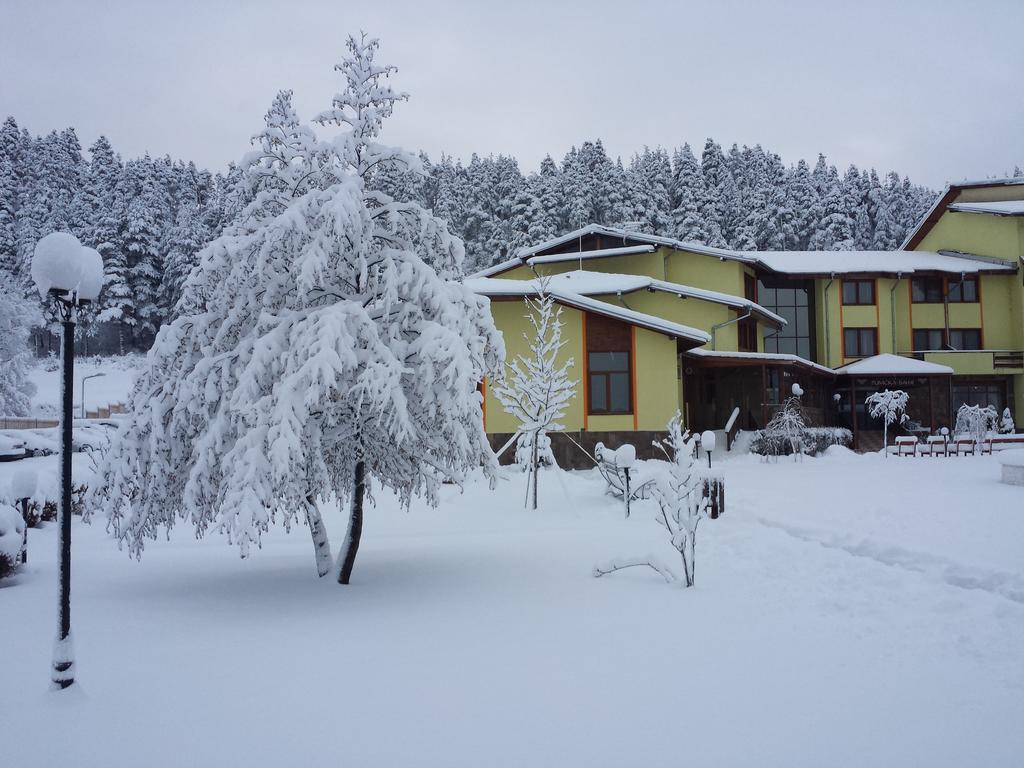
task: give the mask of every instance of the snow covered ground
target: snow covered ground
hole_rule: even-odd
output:
[[[101,377],[91,378],[85,382],[85,399],[87,410],[121,402],[126,403],[136,375],[145,361],[142,355],[127,355],[122,357],[105,357],[95,356],[75,359],[75,373],[74,399],[76,414],[80,414],[83,377],[103,372]],[[37,386],[37,393],[32,399],[32,416],[56,418],[59,413],[61,376],[58,359],[50,361],[37,361],[29,371],[29,380]]]
[[[483,484],[445,489],[442,508],[400,511],[386,494],[369,513],[352,587],[317,580],[307,530],[275,531],[246,562],[217,535],[198,542],[184,526],[168,541],[150,544],[141,564],[119,553],[100,523],[75,526],[73,613],[80,685],[67,696],[47,693],[55,598],[56,526],[30,531],[29,567],[0,591],[0,742],[9,765],[153,766],[284,765],[451,766],[723,766],[1021,765],[1024,745],[1024,489],[999,484],[995,459],[885,459],[835,450],[826,458],[765,464],[750,456],[725,461],[727,514],[700,526],[695,589],[667,586],[654,572],[635,569],[594,580],[592,565],[615,555],[674,554],[652,520],[653,502],[638,502],[628,522],[592,473],[544,474],[538,513],[522,511],[523,479],[517,475],[490,493]],[[326,520],[336,546],[343,528],[337,511]]]

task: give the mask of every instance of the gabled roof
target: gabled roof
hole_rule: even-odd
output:
[[[864,358],[836,369],[836,373],[843,375],[854,375],[858,376],[871,375],[934,375],[953,374],[954,370],[950,367],[913,358],[884,353],[875,356]]]
[[[662,246],[714,256],[721,258],[753,263],[750,253],[710,247],[699,243],[689,242],[597,224],[590,224],[581,228],[544,242],[518,251],[517,256],[525,262],[538,253],[593,234],[622,239],[624,248],[631,242],[635,244],[646,244],[658,247]],[[563,260],[572,260],[577,254],[551,254],[565,257]]]
[[[546,277],[549,291],[560,290],[587,296],[615,294],[628,294],[644,289],[674,294],[681,298],[693,298],[720,304],[739,310],[748,311],[769,325],[780,328],[787,323],[781,316],[748,299],[727,294],[656,279],[643,275],[629,275],[576,270]],[[537,294],[539,286],[539,280],[517,280],[496,278],[479,277],[464,279],[464,284],[476,293],[491,296],[523,296]]]
[[[931,208],[908,236],[900,247],[901,250],[911,250],[920,244],[942,215],[955,200],[963,190],[996,187],[1024,185],[1024,177],[968,181],[964,181],[948,185],[946,189],[939,197]]]

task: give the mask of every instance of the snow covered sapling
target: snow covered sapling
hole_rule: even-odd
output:
[[[652,556],[643,558],[617,559],[595,567],[592,575],[599,577],[615,571],[631,567],[644,566],[652,568],[670,583],[678,583],[686,587],[693,587],[695,579],[695,554],[696,534],[700,520],[708,514],[708,501],[703,492],[703,479],[698,475],[695,457],[696,437],[682,430],[680,413],[668,423],[668,437],[657,444],[668,458],[668,467],[655,477],[651,492],[660,507],[655,519],[667,531],[672,546],[679,553],[683,568],[682,579],[670,568]]]
[[[763,446],[763,451],[766,456],[778,456],[792,453],[795,460],[799,459],[805,449],[805,434],[807,429],[799,394],[786,399],[758,437]]]
[[[350,502],[346,537],[333,566],[337,581],[348,584],[361,537],[364,501],[373,483],[392,489],[403,505],[419,494],[435,505],[442,481],[462,482],[467,472],[481,467],[493,479],[498,467],[483,430],[478,382],[498,370],[505,351],[485,301],[455,281],[465,249],[441,221],[415,202],[398,202],[366,185],[367,176],[382,165],[420,174],[423,166],[415,155],[380,144],[376,139],[395,102],[406,98],[387,83],[394,68],[375,63],[376,39],[348,38],[348,56],[338,67],[345,85],[317,122],[344,128],[337,136],[323,140],[296,116],[289,91],[278,94],[243,166],[248,204],[218,238],[204,248],[184,284],[175,319],[161,329],[131,396],[130,413],[103,459],[89,497],[89,509],[106,508],[113,531],[133,556],[141,556],[146,541],[186,517],[200,536],[212,528],[225,534],[246,558],[272,523],[306,522],[311,532],[319,575],[331,571],[331,550],[318,505],[322,501]]]
[[[527,473],[527,506],[537,509],[538,469],[542,463],[554,463],[547,431],[564,429],[558,421],[564,416],[566,407],[575,395],[577,381],[569,378],[568,373],[575,364],[571,357],[560,365],[557,360],[559,352],[565,343],[562,339],[561,307],[557,306],[548,292],[548,279],[540,278],[537,299],[526,298],[527,315],[532,327],[532,334],[523,333],[531,354],[519,356],[509,364],[506,378],[495,386],[495,395],[506,410],[520,421],[516,461],[525,460]]]
[[[999,422],[999,434],[1014,434],[1016,431],[1015,424],[1009,407],[1005,407]]]
[[[869,415],[873,418],[883,418],[883,450],[887,457],[887,434],[889,425],[898,421],[901,423],[908,418],[905,412],[909,397],[907,393],[901,390],[886,390],[869,395],[864,402],[869,407]]]

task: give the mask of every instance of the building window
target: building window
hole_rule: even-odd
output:
[[[941,329],[913,329],[913,351],[917,352],[942,350],[945,346],[944,341],[944,331]]]
[[[632,414],[632,328],[625,323],[600,315],[588,313],[586,319],[588,396],[590,414]]]
[[[956,303],[974,303],[978,302],[978,279],[975,275],[970,277],[965,277],[960,281],[949,280],[948,301]]]
[[[943,278],[915,278],[911,281],[912,303],[943,303]]]
[[[753,317],[739,321],[737,330],[738,338],[738,349],[742,352],[757,352],[757,322]],[[751,301],[757,301],[757,287],[756,280],[752,275],[744,274],[744,296]]]
[[[844,357],[868,357],[877,354],[877,328],[845,328],[843,337],[844,345]]]
[[[969,405],[992,406],[999,414],[1007,406],[1007,389],[1005,381],[991,380],[977,380],[973,381],[954,378],[952,386],[952,415],[954,420],[959,407],[965,404]]]
[[[876,301],[875,298],[875,280],[844,280],[842,284],[842,300],[844,305],[874,305]]]
[[[978,350],[982,349],[981,329],[950,329],[949,334],[949,345],[951,349],[960,351],[965,350]]]
[[[782,329],[766,334],[764,338],[764,351],[770,353],[794,354],[813,362],[813,310],[811,298],[810,281],[803,281],[765,278],[761,280],[757,288],[758,303],[784,318],[788,322]]]

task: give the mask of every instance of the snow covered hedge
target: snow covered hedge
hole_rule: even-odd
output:
[[[805,455],[822,455],[830,446],[837,445],[848,447],[852,446],[853,440],[852,432],[848,429],[839,427],[804,427],[800,434],[800,444]],[[750,446],[750,451],[755,454],[766,456],[790,455],[793,451],[791,446],[788,442],[776,440],[765,434],[765,430],[760,430],[755,433]]]

